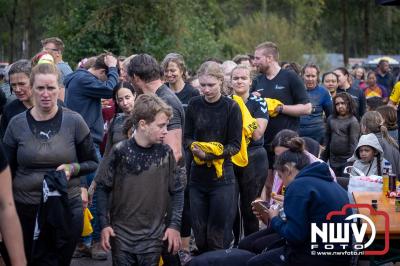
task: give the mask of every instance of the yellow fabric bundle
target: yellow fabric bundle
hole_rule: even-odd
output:
[[[83,216],[83,230],[81,236],[84,237],[89,235],[94,232],[91,224],[91,219],[92,221],[93,217],[89,209],[87,208],[85,208]]]
[[[265,98],[266,104],[267,102],[269,116],[272,117],[276,117],[279,113],[276,111],[275,111],[278,106],[282,105],[284,104],[280,101],[276,99],[269,98]]]
[[[233,99],[237,102],[240,108],[242,115],[242,119],[243,123],[242,132],[241,147],[239,152],[232,157],[232,162],[236,165],[240,167],[244,167],[248,165],[248,160],[247,147],[254,131],[258,127],[257,120],[252,117],[245,104],[242,98],[233,94]]]
[[[206,153],[215,154],[213,155],[219,156],[223,154],[223,152],[224,148],[222,144],[218,142],[193,142],[191,145],[191,150],[193,150],[194,146],[196,146],[200,149]],[[209,162],[207,162],[207,166],[210,167],[212,166],[210,165],[214,165],[216,171],[217,177],[221,177],[223,174],[223,165],[224,159],[216,159]],[[194,160],[197,165],[201,165],[205,164],[206,162],[195,156],[194,155]]]

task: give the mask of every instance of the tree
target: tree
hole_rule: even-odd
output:
[[[305,32],[289,23],[287,19],[279,17],[274,14],[266,16],[260,13],[256,13],[250,17],[243,17],[235,27],[227,29],[221,37],[221,40],[224,45],[224,52],[228,57],[232,57],[237,54],[253,52],[256,45],[266,41],[271,41],[276,43],[280,50],[280,60],[285,61],[294,61],[302,63],[303,61],[303,54],[310,53],[320,52],[320,46],[316,41],[310,44],[305,42]]]

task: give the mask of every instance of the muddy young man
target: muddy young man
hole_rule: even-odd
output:
[[[100,223],[102,229],[101,244],[104,250],[112,250],[113,265],[158,265],[163,244],[163,240],[168,242],[168,248],[170,252],[175,253],[180,249],[180,227],[183,204],[184,183],[176,174],[176,163],[171,148],[163,142],[167,132],[167,126],[172,114],[172,108],[155,95],[143,95],[139,96],[135,104],[132,117],[135,130],[131,138],[121,142],[116,145],[107,159],[102,161],[99,171],[105,171],[98,183],[98,207]],[[169,199],[171,208],[170,218],[165,231],[165,220]],[[111,204],[109,205],[109,197],[111,197]]]

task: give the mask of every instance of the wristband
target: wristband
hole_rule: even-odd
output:
[[[80,171],[80,164],[78,163],[72,163],[74,164],[70,164],[72,165],[74,170],[73,173],[76,177]]]

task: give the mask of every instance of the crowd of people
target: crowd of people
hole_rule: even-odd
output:
[[[393,173],[400,174],[399,123],[400,80],[396,84],[386,59],[379,62],[377,69],[368,72],[362,67],[355,68],[351,74],[344,66],[322,74],[316,64],[308,63],[301,67],[295,63],[280,62],[278,45],[270,42],[259,44],[252,55],[238,55],[224,63],[214,58],[205,60],[194,75],[187,69],[183,56],[177,53],[167,54],[161,63],[148,54],[115,57],[108,53],[83,59],[74,70],[62,59],[64,44],[58,37],[42,40],[43,50],[30,60],[21,59],[11,64],[1,91],[0,154],[0,231],[4,241],[0,245],[1,257],[7,265],[70,265],[72,257],[89,256],[94,259],[106,259],[111,251],[113,265],[271,265],[342,265],[350,262],[350,256],[315,256],[310,253],[310,223],[323,223],[328,212],[341,209],[349,200],[346,190],[336,179],[354,175],[382,175],[383,166],[390,165]],[[268,208],[259,210],[254,203],[259,198]],[[352,173],[343,171],[348,165],[353,167]],[[93,234],[81,234],[89,227]],[[88,207],[93,219],[86,217]]]

